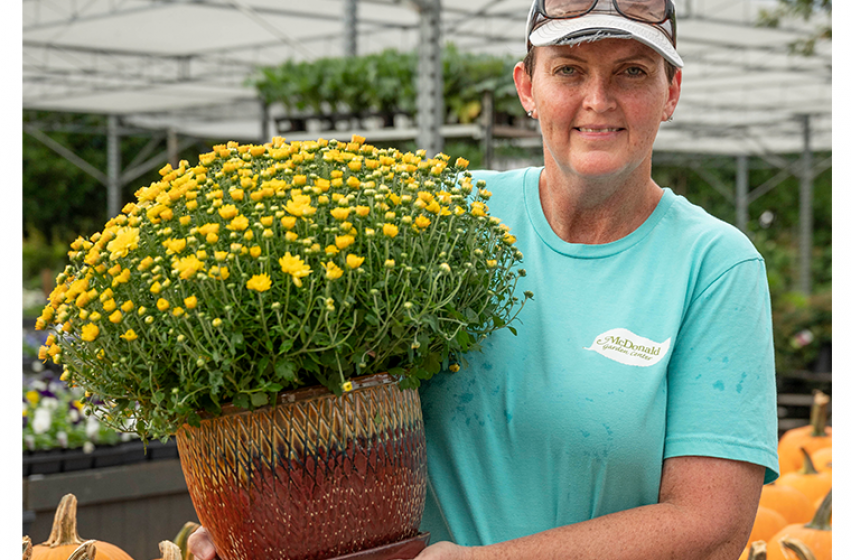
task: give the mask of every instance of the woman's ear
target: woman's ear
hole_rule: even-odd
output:
[[[527,113],[535,110],[535,104],[532,95],[532,82],[531,78],[527,72],[524,63],[521,61],[515,65],[513,74],[515,85],[521,103]]]
[[[672,80],[670,82],[668,88],[668,97],[664,109],[665,120],[669,120],[673,115],[681,95],[682,70],[678,69]]]

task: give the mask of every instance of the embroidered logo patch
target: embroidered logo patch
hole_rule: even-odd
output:
[[[596,352],[605,357],[626,365],[645,367],[655,365],[666,355],[670,346],[670,338],[661,343],[639,336],[625,328],[615,328],[598,335],[591,346],[584,349]]]

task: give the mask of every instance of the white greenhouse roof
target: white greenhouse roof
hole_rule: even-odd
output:
[[[160,129],[171,127],[185,135],[258,141],[262,130],[260,105],[255,91],[245,82],[257,66],[344,54],[346,0],[23,0],[23,108],[122,115],[125,124]],[[754,27],[759,10],[776,5],[774,0],[678,0],[679,51],[685,62],[682,98],[673,122],[663,124],[655,146],[658,150],[703,153],[746,154],[798,152],[803,149],[802,115],[810,114],[811,146],[814,150],[831,150],[832,59],[830,42],[820,44],[814,57],[790,56],[788,43],[806,37],[815,22],[791,21],[779,30]],[[520,59],[525,54],[523,32],[530,0],[443,0],[442,38],[465,51],[510,54]],[[419,17],[411,0],[358,0],[357,5],[357,48],[360,55],[392,47],[404,51],[416,49],[419,39]]]

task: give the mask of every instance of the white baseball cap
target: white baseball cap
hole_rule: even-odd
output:
[[[526,47],[527,51],[533,46],[572,45],[584,42],[610,38],[635,39],[654,49],[669,62],[678,68],[682,68],[684,64],[676,49],[676,28],[673,10],[673,0],[656,0],[670,5],[670,16],[661,23],[649,23],[630,18],[614,5],[613,0],[596,0],[588,12],[577,17],[561,18],[548,18],[541,11],[542,0],[534,0],[527,19]]]

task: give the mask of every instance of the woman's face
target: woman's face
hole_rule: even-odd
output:
[[[537,47],[533,77],[528,77],[521,62],[515,69],[515,80],[522,104],[540,121],[546,154],[564,173],[590,179],[617,178],[625,179],[639,167],[646,164],[649,176],[651,151],[660,123],[672,115],[679,98],[681,75],[679,71],[672,83],[667,79],[662,56],[639,41],[627,39],[606,39],[572,46]]]

